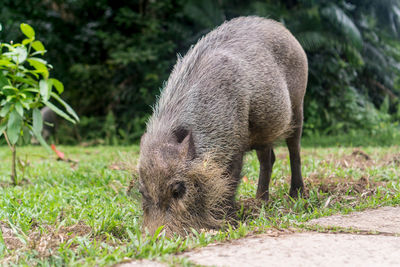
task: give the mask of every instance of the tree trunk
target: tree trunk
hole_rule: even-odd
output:
[[[3,133],[7,143],[12,153],[12,168],[11,179],[15,187],[16,184],[17,186],[17,181],[16,164],[16,146],[15,144],[11,145],[11,143],[10,143],[6,132],[4,131]]]
[[[11,178],[14,185],[17,185],[17,181],[16,164],[16,148],[15,144],[13,145],[12,146],[12,169]]]

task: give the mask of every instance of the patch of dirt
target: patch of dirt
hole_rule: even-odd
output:
[[[370,156],[361,150],[357,149],[356,149],[352,152],[351,156],[356,158],[359,157],[363,158],[365,160],[371,160]]]
[[[332,164],[339,167],[346,168],[355,168],[363,170],[372,166],[376,166],[377,164],[376,160],[366,153],[359,149],[355,149],[351,154],[340,156],[336,154],[334,154],[326,156],[325,161],[330,164]]]
[[[111,164],[108,167],[108,169],[113,170],[130,170],[130,167],[124,162],[115,162]]]
[[[104,145],[105,141],[102,139],[95,139],[95,140],[87,142],[81,142],[79,145],[83,147],[88,147],[93,146]]]
[[[6,222],[0,221],[0,228],[3,238],[5,244],[8,250],[14,250],[24,246],[24,243],[22,241],[23,239],[18,237],[15,232]]]
[[[362,170],[373,167],[385,166],[394,164],[395,165],[400,166],[400,153],[393,154],[389,153],[382,156],[378,156],[374,154],[370,155],[360,149],[354,149],[352,153],[346,155],[340,156],[336,154],[331,154],[326,156],[322,163],[326,162],[327,163],[332,164],[339,167],[346,168],[356,168]]]
[[[308,189],[316,188],[319,194],[320,193],[329,195],[324,206],[327,207],[336,203],[344,200],[349,201],[351,206],[355,206],[362,201],[367,197],[375,194],[378,187],[381,186],[385,186],[385,182],[374,182],[364,176],[357,180],[347,179],[340,177],[320,178],[318,174],[305,177],[305,187]]]
[[[317,187],[319,192],[325,193],[336,194],[357,193],[355,194],[373,193],[377,187],[386,184],[383,182],[373,182],[369,179],[365,177],[362,177],[358,180],[346,179],[338,177],[333,177],[329,179],[322,179],[317,176],[319,175],[313,176],[313,175],[306,178],[307,187],[310,188]]]
[[[73,239],[77,236],[86,236],[92,234],[92,229],[88,226],[82,223],[70,226],[62,226],[57,229],[53,226],[47,225],[38,226],[37,223],[33,223],[32,229],[26,234],[12,227],[7,222],[0,221],[1,232],[3,233],[3,240],[8,250],[18,250],[33,249],[37,251],[39,257],[48,257],[58,248],[61,243],[67,242]],[[71,246],[73,249],[74,245]]]
[[[286,160],[288,158],[289,154],[287,153],[278,153],[277,155],[276,153],[276,158],[280,160]]]
[[[386,154],[382,159],[386,164],[387,165],[392,165],[392,164],[398,167],[400,167],[400,153],[396,153],[398,154]]]
[[[357,180],[349,179],[351,178],[346,179],[342,177],[331,177],[327,178],[319,176],[321,175],[316,173],[304,178],[305,186],[305,190],[303,193],[303,198],[308,198],[311,190],[316,191],[319,198],[325,201],[324,206],[325,208],[339,202],[345,201],[346,205],[355,206],[368,197],[375,194],[379,186],[385,186],[386,183],[382,181],[376,182],[372,181],[366,177],[362,177]],[[239,199],[236,205],[238,218],[242,222],[258,217],[261,211],[263,204],[267,206],[274,202],[275,195],[271,194],[270,201],[266,203],[263,201],[252,198],[245,198]],[[291,211],[289,210],[279,210],[284,213]],[[285,196],[288,200],[289,200],[289,196]]]
[[[11,178],[10,177],[10,181],[0,181],[0,187],[6,188],[9,187],[15,187],[15,185],[11,182]],[[30,185],[32,184],[30,180],[26,178],[21,178],[23,179],[19,180],[17,186],[23,186]]]
[[[326,177],[322,177],[321,174],[316,173],[312,173],[310,176],[305,178],[305,180],[313,185],[317,185],[317,184],[321,185],[320,190],[325,193],[330,192],[334,192],[343,193],[347,192],[348,187],[355,191],[353,192],[360,193],[364,190],[370,188],[375,188],[379,186],[384,186],[386,183],[382,181],[373,181],[366,175],[362,176],[361,178],[356,180],[351,177],[340,177],[334,176]],[[326,184],[326,187],[323,187],[323,184]]]
[[[44,231],[37,230],[30,233],[29,236],[29,245],[31,249],[36,249],[41,257],[46,257],[51,255],[50,249],[53,250],[58,248],[61,243],[66,242],[78,236],[82,236],[91,235],[92,229],[88,226],[84,224],[80,223],[75,225],[66,227],[60,227],[60,229],[55,229],[51,226],[44,227]]]

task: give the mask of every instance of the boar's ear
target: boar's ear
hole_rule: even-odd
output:
[[[196,154],[193,136],[191,131],[188,131],[186,136],[182,141],[180,145],[181,146],[181,150],[186,159],[191,160],[195,158]]]

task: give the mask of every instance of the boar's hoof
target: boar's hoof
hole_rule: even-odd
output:
[[[290,197],[295,198],[293,199],[297,199],[300,195],[301,198],[304,194],[304,186],[299,186],[301,187],[292,187],[290,190]]]

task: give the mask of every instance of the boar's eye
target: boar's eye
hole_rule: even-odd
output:
[[[175,182],[171,185],[172,197],[176,199],[179,199],[183,197],[186,192],[186,187],[184,182],[182,181],[178,181],[180,182]]]

